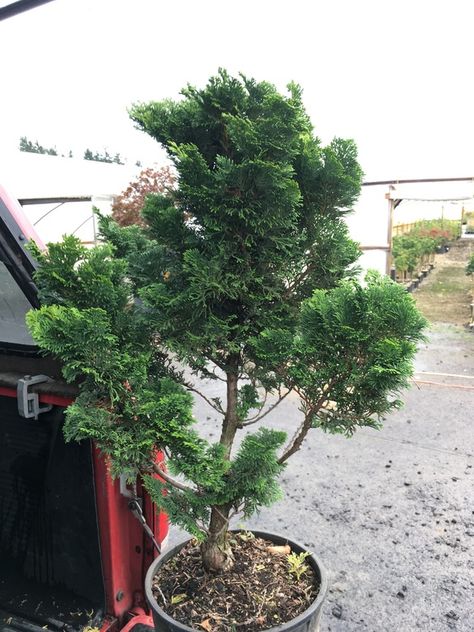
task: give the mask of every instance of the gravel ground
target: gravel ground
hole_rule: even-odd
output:
[[[473,595],[474,591],[474,563],[472,557],[474,538],[474,498],[472,489],[474,454],[472,425],[474,405],[474,380],[467,377],[474,375],[474,336],[448,328],[439,328],[431,334],[430,345],[420,350],[417,361],[417,380],[442,384],[417,384],[405,395],[405,408],[389,417],[382,431],[362,430],[350,440],[316,433],[290,466],[283,482],[287,497],[283,503],[263,512],[255,523],[267,529],[291,534],[320,555],[328,569],[331,585],[321,631],[348,632],[364,631],[409,632],[417,629],[435,632],[451,629],[466,632],[474,631]],[[457,378],[422,373],[420,371],[463,375]]]

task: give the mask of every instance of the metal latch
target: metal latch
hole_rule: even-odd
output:
[[[137,488],[136,479],[133,483],[129,484],[127,475],[123,474],[119,478],[119,484],[120,494],[124,497],[128,499],[128,507],[135,517],[137,518],[146,534],[149,537],[158,553],[161,553],[161,548],[156,539],[155,538],[153,531],[146,521],[142,507],[143,500],[137,496]]]
[[[37,420],[39,414],[47,412],[52,409],[52,405],[46,405],[40,406],[39,395],[30,391],[29,389],[32,385],[53,381],[47,375],[40,375],[32,376],[26,375],[25,377],[18,380],[17,389],[17,393],[18,411],[20,415],[25,418],[33,418]]]
[[[161,548],[157,541],[151,528],[146,521],[143,511],[142,506],[142,500],[139,498],[134,498],[129,501],[128,506],[129,508],[140,523],[146,534],[151,540],[156,551],[160,554],[161,552]]]

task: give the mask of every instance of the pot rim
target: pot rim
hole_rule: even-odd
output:
[[[298,626],[304,621],[310,618],[321,606],[326,596],[328,588],[328,582],[326,570],[319,557],[305,546],[280,534],[276,534],[252,529],[247,529],[256,536],[265,538],[271,540],[275,539],[278,545],[278,541],[288,543],[293,550],[308,551],[310,554],[306,559],[319,574],[320,578],[319,592],[315,600],[311,603],[309,607],[296,617],[287,622],[280,625],[269,628],[265,628],[262,632],[278,632],[283,630],[289,632],[294,628]],[[165,562],[179,552],[191,538],[187,538],[156,558],[152,563],[148,569],[145,580],[145,590],[146,598],[151,609],[159,611],[159,615],[171,625],[178,628],[184,632],[197,632],[196,628],[192,628],[184,624],[177,621],[168,615],[160,606],[154,596],[152,590],[152,581],[156,573],[157,567]],[[237,533],[243,529],[231,529],[230,532]]]

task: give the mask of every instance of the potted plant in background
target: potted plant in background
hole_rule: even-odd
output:
[[[39,344],[62,359],[66,379],[82,379],[80,396],[68,410],[65,432],[69,439],[93,438],[109,458],[114,473],[141,477],[157,505],[195,538],[182,549],[158,558],[149,576],[159,573],[152,606],[158,627],[169,629],[267,629],[276,625],[317,627],[325,580],[314,558],[294,544],[294,551],[274,547],[246,533],[236,537],[229,530],[229,521],[236,513],[248,517],[279,498],[278,478],[311,429],[350,435],[360,426],[378,427],[383,416],[401,404],[395,394],[408,383],[412,360],[425,323],[407,292],[389,280],[371,273],[361,285],[350,271],[360,252],[349,238],[343,218],[359,194],[362,175],[353,141],[337,139],[324,148],[315,136],[296,84],[283,96],[269,83],[232,77],[222,70],[204,89],[185,88],[182,100],[134,106],[131,119],[166,147],[177,171],[177,189],[148,197],[143,212],[144,226],[119,227],[109,218],[101,218],[101,231],[108,244],[87,252],[73,237],[37,256],[41,264],[37,279],[45,306],[27,316],[32,333]],[[220,439],[213,443],[203,438],[192,414],[192,396],[202,396],[222,419]],[[293,437],[266,426],[267,416],[286,397],[298,397],[299,409]],[[222,383],[226,397],[210,397],[201,389],[202,377]],[[167,456],[167,471],[153,464],[153,454],[159,447]],[[241,557],[252,546],[251,565]]]

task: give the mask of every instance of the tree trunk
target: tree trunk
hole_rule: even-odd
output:
[[[220,442],[225,448],[226,459],[230,459],[230,455],[236,432],[239,426],[239,420],[237,415],[238,397],[238,378],[239,360],[238,356],[233,356],[229,361],[229,368],[226,373],[227,391],[227,396],[226,413],[224,417],[221,435]]]
[[[233,564],[233,555],[228,540],[228,518],[231,507],[228,504],[223,506],[213,507],[211,511],[211,517],[208,536],[201,546],[201,551],[203,564],[206,570],[216,572],[221,571],[225,571],[231,568]]]
[[[233,557],[228,541],[228,521],[232,504],[227,504],[212,507],[208,536],[201,546],[203,564],[206,569],[212,571],[225,571],[233,566]],[[227,375],[227,398],[226,413],[224,418],[220,440],[225,449],[225,457],[230,460],[232,447],[236,432],[240,424],[237,413],[238,399],[238,383],[239,355],[229,357]]]

